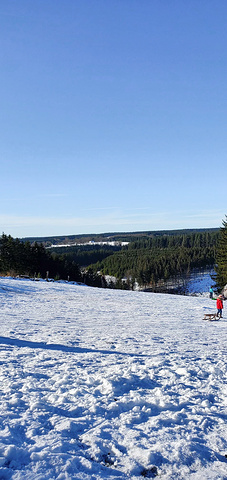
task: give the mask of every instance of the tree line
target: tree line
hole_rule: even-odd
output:
[[[217,245],[216,259],[215,270],[215,274],[213,278],[215,280],[217,288],[217,289],[220,293],[227,284],[227,215],[224,221],[223,219],[223,221],[219,233]]]
[[[76,281],[95,286],[106,286],[103,276],[110,275],[117,278],[117,288],[123,288],[122,278],[127,278],[127,284],[130,289],[136,280],[140,286],[154,286],[161,282],[166,282],[198,268],[214,267],[216,272],[214,278],[219,292],[227,283],[227,218],[223,223],[223,227],[219,230],[215,230],[184,232],[159,232],[153,235],[137,237],[136,241],[131,241],[128,246],[115,248],[107,246],[103,247],[95,246],[71,247],[71,249],[58,249],[54,251],[46,249],[42,243],[25,241],[21,241],[3,233],[0,239],[0,273],[3,275],[12,274],[35,276],[46,278],[48,271],[51,278]]]
[[[128,247],[112,255],[92,266],[95,271],[100,271],[104,275],[111,275],[119,279],[126,277],[131,279],[132,283],[135,278],[140,286],[156,286],[159,281],[165,282],[171,278],[176,277],[190,271],[195,268],[204,268],[208,266],[214,266],[215,262],[217,241],[219,233],[215,232],[205,232],[186,234],[166,235],[155,236],[151,238],[143,238],[135,242],[130,243]]]
[[[25,275],[31,277],[33,277],[60,279],[80,282],[84,282],[84,275],[77,263],[63,255],[51,254],[43,245],[36,242],[32,244],[28,241],[24,242],[3,233],[0,239],[0,271],[2,275]],[[86,282],[88,285],[101,286],[101,281],[100,276],[95,273],[91,271],[86,273]]]
[[[58,255],[65,257],[68,261],[73,262],[77,264],[82,267],[87,267],[87,266],[101,261],[110,255],[121,250],[123,248],[120,246],[112,246],[104,245],[106,246],[96,245],[78,245],[80,246],[58,247],[50,248],[49,250],[53,256]]]

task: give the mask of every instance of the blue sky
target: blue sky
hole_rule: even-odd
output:
[[[37,0],[2,0],[0,4],[0,60],[1,64],[0,87],[0,143],[1,199],[0,223],[2,231],[15,237],[190,228],[219,227],[226,213],[226,186],[225,173],[227,149],[227,59],[226,0]]]

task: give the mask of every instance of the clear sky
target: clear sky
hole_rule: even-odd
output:
[[[227,105],[227,0],[0,0],[0,151],[1,197],[0,223],[2,231],[15,237],[190,228],[219,227],[226,213]]]

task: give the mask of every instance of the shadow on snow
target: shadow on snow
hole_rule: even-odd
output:
[[[135,357],[142,357],[147,355],[140,354],[136,354],[124,352],[120,352],[115,350],[106,350],[87,348],[76,347],[58,344],[47,344],[44,342],[35,342],[13,338],[0,336],[0,344],[7,345],[16,346],[21,348],[42,349],[49,350],[60,351],[68,353],[74,353],[78,354],[85,353],[95,353],[121,355]]]

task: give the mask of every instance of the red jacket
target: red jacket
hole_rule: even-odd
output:
[[[216,303],[218,311],[219,309],[223,309],[223,303],[222,299],[218,298],[217,297],[217,302]]]

